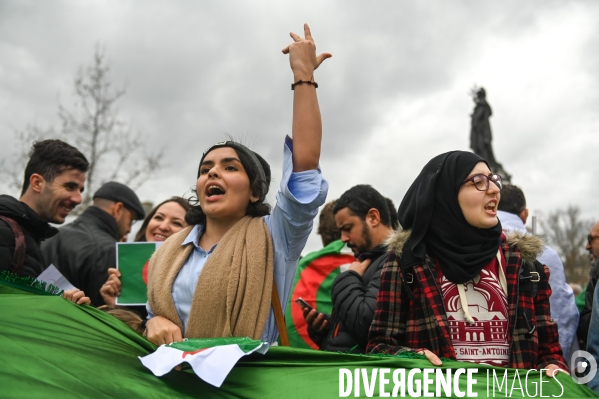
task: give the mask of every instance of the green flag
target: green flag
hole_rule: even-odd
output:
[[[161,243],[155,243],[142,242],[138,243],[117,243],[117,268],[121,274],[121,292],[116,302],[117,305],[145,305],[147,301],[147,271],[148,263],[152,255]]]
[[[331,296],[332,284],[336,277],[355,260],[353,254],[342,252],[346,245],[340,240],[335,240],[319,251],[312,252],[302,258],[299,262],[294,284],[286,310],[285,321],[291,347],[318,349],[318,345],[311,340],[308,334],[307,324],[303,316],[302,308],[294,302],[300,297],[313,307],[319,312],[330,314],[332,310]]]
[[[186,363],[190,365],[198,377],[216,387],[220,387],[239,359],[252,353],[256,352],[264,354],[270,349],[268,343],[250,339],[249,337],[229,337],[227,338],[191,338],[184,341],[160,346],[155,353],[140,358],[141,362],[157,376],[163,376],[179,365]]]
[[[195,375],[190,367],[184,367],[182,371],[173,370],[158,378],[137,359],[155,351],[156,347],[114,317],[90,306],[79,306],[58,296],[37,294],[33,286],[28,292],[0,283],[0,397],[4,399],[21,398],[235,398],[322,398],[383,396],[380,392],[393,395],[394,389],[408,397],[411,391],[424,395],[426,390],[436,392],[437,373],[425,375],[425,370],[432,368],[431,364],[417,355],[405,356],[375,356],[340,354],[293,348],[273,347],[264,355],[256,353],[243,357],[233,368],[220,388],[210,385]],[[557,374],[557,379],[541,378],[538,373],[530,372],[526,380],[528,370],[502,369],[488,366],[446,360],[442,366],[433,369],[438,373],[452,372],[453,384],[441,389],[451,391],[447,397],[467,397],[468,388],[479,397],[524,397],[536,396],[570,398],[597,397],[594,393],[565,374]],[[404,383],[403,388],[393,382],[394,375]]]

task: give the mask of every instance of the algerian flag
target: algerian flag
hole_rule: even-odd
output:
[[[141,242],[137,243],[117,243],[117,268],[121,274],[121,292],[116,301],[116,305],[145,305],[147,301],[147,270],[149,261],[152,255],[161,243],[147,242]]]
[[[382,384],[379,372],[386,370],[405,371],[404,387],[424,387],[426,379],[423,369],[431,367],[430,362],[419,355],[409,352],[398,355],[355,355],[275,346],[262,356],[243,356],[227,377],[225,382],[218,388],[197,377],[190,368],[185,367],[181,372],[171,372],[159,378],[142,365],[138,357],[149,355],[156,347],[121,321],[99,309],[86,305],[80,306],[53,294],[60,294],[58,289],[48,290],[47,286],[32,279],[6,276],[5,272],[0,272],[0,395],[1,399],[44,398],[78,399],[83,398],[164,398],[193,399],[198,397],[232,399],[257,399],[281,397],[314,399],[339,397],[341,391],[342,369],[351,369],[354,379],[354,388],[360,387],[358,396],[367,397],[364,375],[379,377],[374,385],[374,397],[379,395]],[[472,377],[478,381],[472,388],[479,399],[493,395],[491,386],[495,384],[495,397],[549,397],[572,398],[597,397],[587,386],[576,384],[570,376],[560,373],[554,378],[540,378],[538,373],[526,375],[527,370],[503,369],[486,365],[445,360],[439,369],[479,369]],[[386,372],[384,388],[388,394],[396,386],[390,373]],[[466,389],[466,374],[460,374],[459,388],[463,393]],[[413,367],[418,369],[409,383],[408,373]],[[464,393],[458,394],[453,391],[451,397],[465,397]],[[360,381],[357,380],[356,369],[360,370]],[[354,398],[355,388],[349,397]],[[498,384],[503,384],[501,393]]]
[[[311,340],[308,334],[308,328],[304,318],[302,308],[294,302],[301,297],[319,312],[330,314],[332,310],[331,294],[333,281],[342,272],[348,269],[351,264],[355,259],[351,252],[344,252],[347,248],[341,240],[337,240],[330,243],[321,250],[307,254],[299,262],[295,278],[294,287],[287,306],[285,319],[291,347],[318,349],[318,345]]]
[[[256,352],[264,354],[268,351],[269,347],[268,343],[244,337],[234,337],[230,338],[191,338],[184,341],[161,346],[153,353],[144,357],[139,357],[143,365],[150,369],[156,376],[160,377],[166,374],[181,363],[186,362],[190,364],[196,375],[213,386],[220,387],[229,373],[241,357]]]

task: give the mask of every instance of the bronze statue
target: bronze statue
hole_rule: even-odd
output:
[[[484,88],[480,87],[472,90],[473,99],[475,103],[475,107],[471,117],[471,123],[470,146],[475,153],[483,158],[487,161],[492,172],[500,174],[505,182],[509,182],[511,177],[503,168],[501,164],[496,161],[491,144],[492,138],[491,128],[489,119],[492,114],[492,110],[486,100],[486,92]]]

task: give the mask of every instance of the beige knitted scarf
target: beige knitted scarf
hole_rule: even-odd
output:
[[[253,339],[260,339],[270,312],[273,277],[273,249],[271,237],[263,218],[253,218],[246,216],[236,223],[222,238],[204,266],[197,283],[185,332],[185,338],[206,338],[240,336],[247,336]],[[148,275],[148,300],[154,314],[168,318],[183,330],[182,322],[176,310],[171,292],[175,278],[194,247],[193,243],[183,246],[181,245],[194,226],[189,226],[171,237],[155,252],[150,261]]]

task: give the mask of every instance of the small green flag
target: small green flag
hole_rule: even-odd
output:
[[[138,243],[117,243],[117,268],[121,274],[121,292],[116,302],[117,305],[145,305],[147,301],[147,270],[149,261],[153,253],[161,243],[153,243],[142,242]]]

